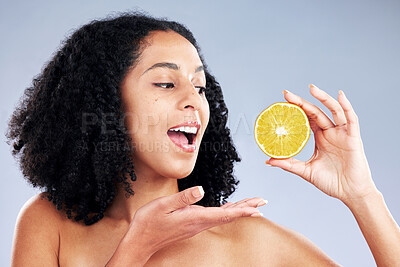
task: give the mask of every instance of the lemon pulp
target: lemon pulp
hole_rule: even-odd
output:
[[[271,105],[259,114],[256,120],[254,128],[254,133],[255,139],[258,145],[264,153],[273,158],[289,158],[298,154],[304,147],[310,136],[311,130],[307,116],[303,110],[299,106],[285,102],[278,102]]]

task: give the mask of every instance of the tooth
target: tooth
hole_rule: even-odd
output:
[[[194,134],[198,133],[197,132],[197,128],[195,127],[185,126],[180,127],[171,129],[171,131],[178,131]]]

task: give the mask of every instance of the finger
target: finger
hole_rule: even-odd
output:
[[[310,182],[310,174],[307,168],[306,167],[306,163],[293,158],[285,159],[278,159],[272,158],[267,162],[269,163],[265,162],[268,164],[275,167],[279,167],[287,171],[297,175],[301,177],[307,181]]]
[[[241,200],[234,203],[233,204],[232,206],[236,206],[235,207],[239,204],[243,203],[247,203],[245,202],[249,200],[252,198],[247,198],[242,200]]]
[[[334,124],[329,118],[321,109],[300,97],[286,90],[284,90],[284,96],[287,101],[293,104],[295,104],[299,106],[303,109],[310,120],[315,121],[318,127],[324,130],[331,128],[335,126]]]
[[[259,207],[264,205],[268,203],[268,201],[258,197],[254,198],[247,198],[243,200],[237,202],[233,205],[230,207]]]
[[[211,207],[206,209],[204,213],[202,213],[201,220],[207,224],[214,225],[214,226],[231,222],[240,217],[261,217],[263,214],[259,212],[256,208],[250,207],[245,207],[241,208],[239,207],[223,209]]]
[[[332,115],[333,118],[336,125],[339,126],[345,125],[347,121],[343,110],[339,103],[332,97],[328,94],[314,85],[310,83],[310,93],[316,98],[325,106],[331,111]]]
[[[178,193],[165,197],[162,203],[162,204],[168,212],[172,212],[178,209],[183,208],[187,206],[195,203],[199,201],[204,195],[204,191],[202,187],[203,186],[196,186],[184,190]]]
[[[230,206],[234,205],[234,203],[232,202],[228,202],[223,205],[219,207],[226,208]]]
[[[339,103],[343,109],[345,115],[347,120],[347,132],[349,136],[358,137],[360,136],[359,120],[350,102],[347,98],[342,90],[340,90],[339,93],[338,99]]]

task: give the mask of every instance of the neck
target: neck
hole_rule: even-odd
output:
[[[130,223],[137,210],[151,201],[157,198],[174,194],[179,192],[177,179],[158,176],[142,175],[139,174],[135,171],[137,178],[135,182],[129,181],[132,190],[134,191],[134,195],[127,198],[126,195],[128,194],[125,190],[123,184],[118,184],[118,189],[117,194],[112,203],[105,212],[105,216],[118,220],[124,220]]]

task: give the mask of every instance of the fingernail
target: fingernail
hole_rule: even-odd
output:
[[[249,216],[254,217],[262,217],[263,215],[263,213],[259,212],[255,212],[257,213],[253,213],[253,214]]]
[[[318,90],[322,91],[322,90],[313,84],[308,85],[310,86],[310,89],[312,87]]]
[[[270,164],[270,163],[266,161],[265,164],[270,167],[276,167]]]
[[[204,191],[202,187],[203,186],[197,186],[196,189],[195,188],[192,192],[192,195],[196,198],[200,197],[204,195]]]
[[[259,207],[264,205],[268,203],[268,201],[264,199],[256,205],[258,206],[256,207]]]
[[[284,94],[289,93],[289,91],[287,90],[283,90],[283,94],[286,95]]]
[[[339,94],[343,94],[341,95],[345,96],[344,92],[341,90],[339,90]]]

